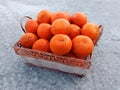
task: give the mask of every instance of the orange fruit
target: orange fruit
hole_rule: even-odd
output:
[[[62,34],[57,34],[51,38],[50,43],[50,48],[52,52],[53,53],[57,55],[65,55],[70,52],[70,51],[72,47],[72,42],[70,38],[69,37],[69,36]]]
[[[84,13],[80,12],[77,12],[73,14],[71,18],[72,22],[73,23],[81,27],[85,24],[87,23],[87,17]]]
[[[71,24],[70,27],[70,32],[69,36],[72,40],[75,36],[80,35],[81,30],[80,27],[75,24]]]
[[[77,56],[80,58],[83,58],[87,56],[91,53],[92,53],[93,49],[94,49],[94,45],[91,39],[87,36],[81,35],[76,36],[74,39],[73,37],[72,44],[72,52]]]
[[[39,37],[39,38],[43,38],[49,40],[50,40],[50,39],[53,35],[51,31],[51,25],[46,23],[41,23],[38,28],[37,33]]]
[[[49,41],[45,39],[40,39],[36,41],[35,42],[33,45],[32,49],[34,50],[38,50],[46,52],[50,52]]]
[[[26,32],[29,33],[27,32],[32,33],[36,33],[37,32],[38,24],[35,20],[31,19],[27,21],[25,25]]]
[[[26,48],[31,48],[34,42],[38,39],[36,35],[32,33],[26,33],[22,35],[19,41],[20,41],[21,45]]]
[[[88,23],[86,24],[82,27],[81,34],[84,35],[88,36],[89,37],[94,41],[98,38],[100,32],[98,26],[96,24],[92,23]]]
[[[37,19],[38,23],[51,23],[51,19],[53,14],[51,14],[53,13],[47,10],[43,10],[39,12],[37,16]]]
[[[68,35],[70,32],[70,24],[68,20],[64,19],[57,19],[52,23],[51,27],[51,31],[54,35],[57,34],[64,34]]]
[[[52,22],[57,19],[63,18],[69,21],[70,21],[71,17],[71,15],[67,12],[55,12],[57,13],[53,14],[52,18]]]

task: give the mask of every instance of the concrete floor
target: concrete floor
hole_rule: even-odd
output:
[[[0,0],[0,90],[120,90],[120,1],[118,0],[39,0],[35,1],[31,0]],[[47,9],[54,12],[59,11],[67,11],[71,13],[71,14],[77,11],[80,11],[85,13],[88,15],[89,21],[94,22],[98,24],[102,24],[104,27],[104,32],[98,44],[99,45],[95,47],[92,65],[90,69],[83,78],[77,77],[76,76],[60,72],[56,72],[48,69],[44,69],[39,67],[30,66],[24,63],[22,58],[14,53],[13,47],[14,43],[18,40],[23,33],[21,30],[19,23],[21,17],[28,15],[34,18],[35,19],[37,13],[43,9]]]

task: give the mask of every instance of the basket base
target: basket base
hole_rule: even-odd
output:
[[[83,77],[84,75],[88,70],[88,69],[78,67],[70,66],[65,65],[60,63],[52,62],[49,61],[36,59],[24,56],[22,56],[25,63],[29,63],[28,64],[42,67],[51,69],[60,71],[73,74],[80,76],[78,77]]]

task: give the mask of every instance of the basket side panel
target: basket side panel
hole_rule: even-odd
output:
[[[70,58],[62,56],[58,56],[51,53],[48,53],[40,51],[33,50],[19,47],[15,47],[16,54],[20,55],[21,56],[25,56],[37,59],[42,59],[42,60],[54,62],[64,64],[70,66],[78,67],[83,68],[89,68],[91,64],[91,56],[88,57],[87,60],[85,60],[77,58]]]

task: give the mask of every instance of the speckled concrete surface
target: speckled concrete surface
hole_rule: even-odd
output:
[[[120,1],[118,0],[36,0],[4,0],[0,0],[0,90],[120,90],[120,17]],[[30,66],[26,64],[23,62],[21,57],[16,55],[14,52],[13,47],[14,43],[18,40],[23,33],[20,28],[19,22],[21,17],[25,16],[23,15],[28,15],[34,18],[35,18],[37,13],[42,9],[46,9],[50,10],[54,12],[59,11],[67,11],[71,13],[71,14],[77,11],[81,11],[86,13],[88,15],[89,21],[92,21],[98,24],[102,24],[104,27],[104,32],[102,37],[98,44],[95,48],[92,65],[90,69],[83,78],[78,77],[68,74],[54,71],[38,67]]]

